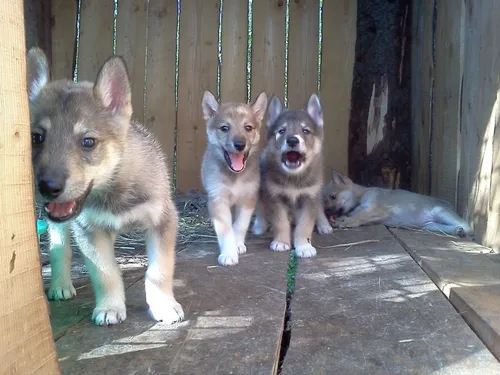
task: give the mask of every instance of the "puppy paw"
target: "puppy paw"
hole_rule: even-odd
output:
[[[310,244],[308,243],[303,245],[297,246],[295,248],[295,253],[297,257],[304,258],[310,258],[316,256],[317,252],[316,249]]]
[[[324,235],[331,234],[333,231],[333,229],[331,225],[327,223],[321,225],[317,225],[317,230],[320,235]]]
[[[286,251],[290,250],[291,248],[290,244],[278,241],[272,241],[270,245],[270,250],[279,252]]]
[[[237,245],[237,251],[238,255],[241,255],[246,253],[247,251],[246,245],[243,243],[239,243],[241,244]]]
[[[167,324],[172,324],[180,321],[184,319],[184,312],[182,306],[172,297],[166,297],[161,300],[150,304],[148,313],[152,319],[163,322]]]
[[[125,305],[122,306],[98,307],[95,308],[92,315],[92,321],[95,325],[102,326],[106,326],[118,324],[123,322],[126,318],[126,309]]]
[[[335,224],[336,227],[341,229],[350,228],[355,228],[359,226],[359,224],[354,220],[351,217],[345,216],[336,219]]]
[[[459,226],[455,228],[454,233],[457,236],[462,238],[466,236],[466,234],[464,228],[460,226]]]
[[[223,266],[229,266],[238,264],[239,260],[238,253],[236,252],[234,253],[221,253],[218,258],[218,263]]]
[[[64,283],[52,282],[47,292],[47,296],[49,300],[59,301],[62,300],[68,300],[74,298],[76,295],[76,291],[73,286],[71,281]]]

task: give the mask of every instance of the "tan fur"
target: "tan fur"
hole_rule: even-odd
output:
[[[296,255],[300,257],[311,257],[316,255],[316,250],[311,243],[313,230],[316,222],[319,234],[326,234],[331,233],[332,229],[323,211],[321,196],[323,161],[322,157],[323,135],[323,121],[321,105],[316,95],[311,95],[306,110],[282,110],[280,99],[273,97],[268,108],[268,142],[261,159],[262,171],[262,180],[259,197],[259,202],[252,231],[258,235],[264,233],[267,229],[267,219],[270,223],[274,236],[269,248],[274,251],[286,251],[291,249],[293,243]],[[299,159],[292,159],[291,164],[287,157],[290,152],[296,155],[300,154]],[[292,235],[292,227],[294,223],[295,227]]]
[[[62,221],[49,211],[49,235],[51,242],[51,256],[52,278],[48,293],[49,299],[69,299],[76,295],[70,276],[71,255],[70,230],[84,256],[96,297],[96,305],[91,319],[98,325],[117,324],[126,318],[125,294],[122,278],[114,256],[114,245],[117,235],[132,231],[143,231],[146,235],[146,250],[148,254],[148,268],[146,274],[146,298],[151,316],[155,319],[170,323],[180,320],[184,315],[181,305],[175,299],[173,293],[174,252],[177,229],[177,211],[172,200],[170,181],[165,158],[159,144],[151,133],[141,125],[131,120],[132,113],[130,84],[124,60],[116,56],[107,60],[98,75],[95,83],[87,82],[74,83],[68,80],[50,81],[47,61],[42,50],[35,48],[28,52],[28,89],[33,139],[33,164],[37,201],[45,206],[70,202],[81,202],[81,211]],[[60,193],[52,196],[42,195],[40,188],[47,182],[59,182],[63,187]],[[93,148],[84,147],[83,139],[92,138],[96,142]],[[44,140],[37,142],[42,135]]]
[[[466,221],[462,219],[454,212],[452,207],[448,202],[403,190],[396,190],[373,187],[369,188],[356,184],[346,176],[334,171],[331,180],[324,188],[324,204],[327,214],[333,216],[335,227],[344,228],[353,228],[373,224],[384,224],[391,227],[404,227],[421,229],[461,236],[473,236],[473,231]]]
[[[208,208],[218,240],[220,251],[218,263],[222,265],[235,265],[240,261],[238,256],[246,252],[245,238],[255,206],[260,180],[258,157],[258,150],[261,124],[267,104],[267,98],[265,93],[260,94],[252,106],[242,103],[225,103],[219,104],[211,92],[205,92],[202,103],[203,112],[206,123],[208,143],[201,167],[202,183],[208,195]],[[225,152],[240,155],[248,155],[243,171],[237,173],[231,169],[224,154]],[[243,150],[238,151],[234,146],[238,142],[245,145]]]

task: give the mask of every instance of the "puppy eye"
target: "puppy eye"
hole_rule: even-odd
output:
[[[305,128],[303,128],[302,131],[305,135],[306,133],[306,135],[311,133],[311,131],[309,129]]]
[[[245,125],[245,129],[247,132],[251,132],[253,129],[254,128],[250,125]]]
[[[91,149],[95,147],[96,143],[96,140],[93,138],[84,138],[81,143],[82,147],[87,149]]]
[[[337,199],[336,198],[336,196],[337,195],[334,194],[330,195],[330,198],[333,200]]]
[[[37,133],[32,133],[31,138],[32,136],[32,144],[35,145],[39,145],[43,143],[45,139],[45,137],[43,134]]]
[[[224,125],[220,127],[220,130],[223,132],[225,132],[229,131],[229,126],[225,125]]]
[[[285,132],[285,128],[281,128],[278,132],[280,134],[284,134]]]

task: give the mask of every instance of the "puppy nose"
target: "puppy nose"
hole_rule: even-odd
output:
[[[241,151],[245,149],[246,144],[245,140],[239,139],[235,140],[234,140],[233,144],[236,150]]]
[[[287,141],[288,146],[292,147],[292,148],[297,146],[300,142],[300,141],[296,136],[292,136],[288,138],[287,139],[286,143]]]
[[[49,198],[56,198],[61,194],[64,189],[65,182],[64,179],[59,179],[53,178],[55,179],[40,179],[38,182],[38,187],[39,191],[44,197]]]

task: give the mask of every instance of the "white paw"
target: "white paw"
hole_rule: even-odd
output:
[[[125,305],[121,306],[115,306],[107,308],[96,307],[93,312],[92,317],[92,322],[99,326],[107,326],[116,324],[121,323],[126,319],[126,309]]]
[[[167,324],[172,324],[180,321],[184,319],[184,312],[182,306],[172,297],[167,297],[162,300],[149,305],[149,314],[151,318],[157,321],[161,321]]]
[[[330,224],[326,223],[325,224],[319,225],[317,225],[317,230],[319,234],[324,235],[331,234],[333,231],[333,229]]]
[[[237,253],[240,255],[245,254],[247,251],[246,245],[244,243],[240,243],[237,247]]]
[[[283,242],[277,241],[272,241],[270,245],[270,250],[275,251],[281,252],[282,251],[287,251],[291,249],[291,246],[288,244]]]
[[[227,266],[239,264],[238,263],[239,260],[238,253],[221,253],[218,258],[218,263],[223,266]]]
[[[311,244],[307,243],[308,244],[297,246],[296,245],[295,252],[296,256],[302,258],[310,258],[316,256],[317,252],[316,250]]]
[[[70,280],[69,283],[62,283],[52,282],[47,292],[47,296],[49,300],[53,300],[57,301],[62,300],[67,300],[71,299],[76,296],[76,291]]]

